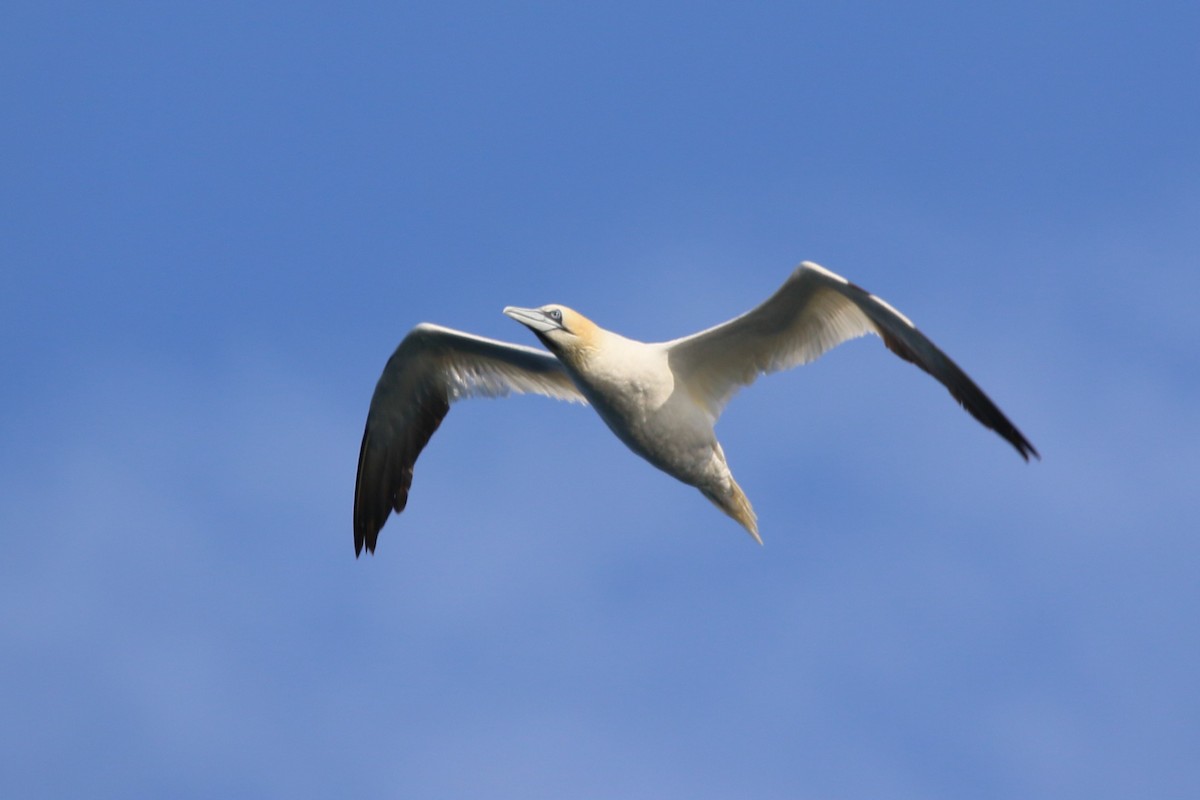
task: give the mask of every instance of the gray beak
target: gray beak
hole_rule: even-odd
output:
[[[562,328],[561,324],[549,318],[546,313],[538,309],[532,309],[508,306],[503,310],[504,314],[538,332],[546,332]]]

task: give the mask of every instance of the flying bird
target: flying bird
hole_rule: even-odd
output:
[[[638,455],[666,473],[695,488],[760,542],[755,511],[732,475],[714,431],[715,423],[733,394],[761,375],[808,363],[840,343],[869,333],[879,336],[891,351],[929,373],[977,420],[1009,442],[1027,462],[1036,449],[982,390],[905,316],[878,297],[813,262],[803,262],[771,297],[753,310],[720,325],[669,342],[643,343],[606,330],[572,309],[557,303],[536,308],[506,307],[503,313],[530,329],[548,351],[494,340],[426,323],[418,324],[400,343],[383,370],[372,397],[360,451],[354,506],[355,552],[374,552],[380,531],[392,511],[404,511],[417,458],[456,400],[469,397],[532,393],[591,405],[616,436]]]

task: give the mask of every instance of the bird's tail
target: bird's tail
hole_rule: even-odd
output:
[[[723,487],[724,491],[720,494],[701,488],[702,493],[721,510],[744,527],[751,536],[762,546],[762,540],[758,532],[756,515],[747,497],[730,474],[727,485]]]

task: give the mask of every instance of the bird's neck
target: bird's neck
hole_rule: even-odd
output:
[[[587,372],[600,356],[603,350],[603,334],[608,333],[598,328],[586,338],[580,337],[568,344],[551,348],[559,359],[567,365],[581,372]]]

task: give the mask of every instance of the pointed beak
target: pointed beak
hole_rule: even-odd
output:
[[[559,323],[549,318],[546,313],[538,309],[532,309],[508,306],[504,309],[503,313],[513,319],[525,325],[536,332],[548,332],[562,327]]]

